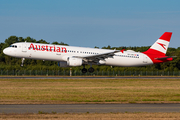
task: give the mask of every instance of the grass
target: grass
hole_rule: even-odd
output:
[[[0,79],[0,104],[53,104],[74,103],[180,103],[180,79]]]
[[[146,120],[144,119],[153,120],[171,120],[180,119],[180,113],[109,113],[103,114],[89,113],[73,114],[69,114],[63,113],[65,114],[0,114],[0,120],[2,119],[2,120],[6,119],[7,120],[20,120],[18,119],[27,120],[39,120],[50,119],[57,120],[61,119],[72,120],[81,120],[79,119],[88,120],[97,120],[95,119],[103,120],[101,119],[110,120],[114,120],[118,119],[125,120]]]

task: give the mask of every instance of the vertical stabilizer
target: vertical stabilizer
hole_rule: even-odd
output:
[[[172,32],[165,32],[154,44],[146,51],[142,53],[147,54],[153,54],[163,56],[165,56],[166,53],[168,48],[169,44],[172,34]]]

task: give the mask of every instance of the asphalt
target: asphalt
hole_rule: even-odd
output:
[[[180,112],[180,104],[51,104],[48,105],[0,105],[0,113],[16,113],[20,114],[25,113],[107,113],[132,112],[147,112],[151,113],[160,112]]]

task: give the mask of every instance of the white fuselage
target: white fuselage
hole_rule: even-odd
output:
[[[93,48],[77,47],[60,45],[44,44],[39,43],[19,42],[20,43],[15,43],[5,49],[4,50],[3,52],[7,55],[14,57],[32,59],[42,60],[55,61],[67,61],[68,56],[69,57],[78,56],[91,56],[95,55],[110,52],[114,50],[101,49]],[[144,54],[140,52],[135,52],[130,50],[128,51],[118,52],[114,54],[114,56],[110,58],[106,58],[105,60],[99,60],[99,64],[102,64],[114,66],[128,66],[126,67],[135,66],[143,66],[153,64],[152,60],[145,54]]]

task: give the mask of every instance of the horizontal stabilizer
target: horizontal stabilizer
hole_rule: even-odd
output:
[[[159,57],[154,59],[159,60],[171,59],[177,56],[166,56],[164,57]]]

